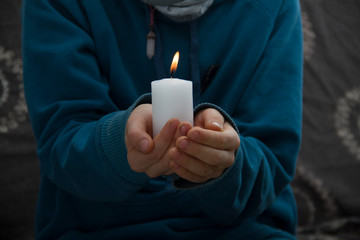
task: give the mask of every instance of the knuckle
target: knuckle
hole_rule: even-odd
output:
[[[233,155],[233,153],[230,157],[226,158],[226,160],[224,162],[224,167],[227,168],[233,165],[235,160],[235,159]]]
[[[223,162],[224,156],[223,151],[216,151],[213,153],[213,157],[216,165],[221,164],[219,163]]]
[[[241,141],[240,143],[240,138],[236,133],[236,136],[233,142],[234,142],[235,149],[239,148],[240,146]]]
[[[219,167],[224,167],[226,168],[232,166],[234,162],[234,154],[235,153],[226,151],[227,152],[221,151],[216,151],[218,152],[214,153],[214,157],[213,164]]]
[[[229,138],[234,145],[233,144],[234,148],[238,148],[240,145],[240,139],[239,134],[234,130],[236,129],[232,129],[232,130],[229,134]]]

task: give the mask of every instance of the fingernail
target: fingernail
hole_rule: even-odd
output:
[[[189,141],[184,139],[180,140],[179,144],[179,148],[183,149],[187,148],[188,144],[189,146]]]
[[[140,148],[143,153],[147,152],[147,150],[149,145],[149,141],[146,139],[144,139],[140,141]]]
[[[186,136],[189,130],[189,126],[187,125],[182,125],[180,128],[180,132],[182,136]]]
[[[211,124],[221,130],[223,130],[223,128],[218,122],[214,121],[212,121]]]

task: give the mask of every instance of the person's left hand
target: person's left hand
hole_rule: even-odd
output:
[[[225,170],[234,164],[236,151],[240,145],[240,139],[237,133],[230,123],[226,122],[220,112],[212,108],[208,108],[199,112],[196,116],[195,119],[194,127],[189,130],[186,136],[183,136],[177,139],[176,146],[169,150],[170,164],[172,171],[182,178],[195,183],[202,183],[221,176]]]

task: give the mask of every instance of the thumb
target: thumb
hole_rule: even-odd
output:
[[[195,120],[195,125],[199,125],[204,127],[206,129],[217,131],[223,131],[224,127],[225,120],[222,114],[217,110],[213,108],[207,108],[199,113],[199,117],[198,115]]]
[[[127,144],[127,145],[131,145],[131,147],[144,154],[150,153],[152,151],[153,147],[153,141],[150,135],[143,129],[138,124],[138,122],[132,122],[132,123],[128,125],[128,129],[126,132],[125,140]]]
[[[151,124],[151,110],[142,106],[138,109],[135,109],[128,119],[126,127],[125,139],[126,145],[131,147],[144,154],[151,152],[153,148],[153,141],[148,129]]]

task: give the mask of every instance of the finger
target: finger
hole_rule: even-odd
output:
[[[174,118],[169,120],[161,130],[159,134],[154,138],[154,147],[152,152],[144,157],[140,155],[137,156],[142,160],[138,161],[143,165],[140,167],[145,174],[151,178],[154,178],[164,174],[164,173],[168,172],[170,168],[168,156],[167,158],[166,154],[168,149],[172,143],[177,129],[179,124],[179,120]]]
[[[214,166],[208,164],[194,157],[184,153],[175,148],[172,148],[169,153],[171,157],[171,161],[173,161],[182,167],[194,174],[201,177],[211,178],[215,178],[221,175],[222,170],[221,172],[222,167]]]
[[[130,166],[133,171],[138,172],[144,172],[150,177],[157,175],[158,173],[161,174],[169,169],[169,163],[166,168],[164,163],[156,164],[161,160],[165,154],[167,149],[173,138],[176,129],[179,122],[177,119],[172,119],[167,122],[160,133],[153,141],[149,135],[149,139],[144,139],[144,124],[137,124],[139,117],[134,117],[133,121],[129,117],[128,131],[126,135],[126,142],[128,142],[127,138],[128,139],[135,143],[127,143],[128,157]],[[149,141],[151,145],[152,151],[141,151],[141,145],[145,141]],[[141,142],[136,143],[136,140]],[[146,142],[144,145],[149,144]]]
[[[170,169],[163,174],[163,175],[168,176],[174,174],[174,172]]]
[[[131,164],[132,169],[136,172],[144,172],[148,177],[153,178],[157,177],[162,175],[170,169],[169,161],[166,157],[166,153],[173,140],[175,133],[179,123],[179,120],[175,119],[172,119],[167,122],[158,135],[154,138],[154,146],[153,151],[149,154],[143,154],[137,153],[132,152],[128,153],[132,159],[136,159]]]
[[[131,168],[136,172],[144,172],[148,177],[153,178],[158,177],[162,175],[171,174],[170,166],[169,161],[169,157],[167,157],[167,151],[171,144],[173,134],[175,134],[176,129],[178,121],[169,121],[164,127],[157,137],[159,137],[155,142],[154,150],[149,154],[142,154],[137,152],[131,151],[133,152],[128,152],[128,156],[135,160],[131,162]]]
[[[130,150],[132,149],[128,150],[127,158],[131,169],[135,172],[141,173],[139,172],[145,173],[147,169],[148,169],[154,164],[154,160],[151,158],[149,158],[149,154],[143,154],[134,150]]]
[[[188,181],[195,183],[203,183],[209,180],[210,178],[202,176],[199,176],[193,173],[175,162],[171,161],[170,163],[172,171],[180,177]]]
[[[228,167],[232,165],[234,160],[234,156],[232,151],[224,150],[219,149],[200,144],[192,141],[186,137],[182,137],[178,139],[176,146],[182,152],[195,158],[199,160],[205,164],[216,167],[220,167],[224,168]]]
[[[175,140],[182,136],[186,136],[189,131],[192,127],[191,123],[184,121],[186,122],[181,122],[178,126],[178,128],[175,135]]]
[[[151,118],[151,105],[147,104],[144,104],[135,109],[128,119],[126,128],[125,141],[128,147],[133,148],[142,153],[148,153],[152,150],[153,146],[153,142],[151,137],[149,133],[151,133],[148,128],[152,125]]]
[[[179,123],[177,119],[171,121],[173,122],[169,122],[170,126],[164,125],[164,133],[160,133],[161,136],[167,136],[160,141],[159,142],[156,138],[155,143],[156,147],[155,147],[154,151],[156,155],[152,157],[157,160],[147,168],[146,172],[149,177],[157,177],[161,175],[168,175],[172,174],[169,163],[170,159],[167,153],[169,148],[174,147],[177,139],[178,138],[187,134],[187,133],[191,128],[191,124],[187,122],[183,122]],[[169,131],[174,131],[170,128],[174,128],[177,122],[178,124],[173,138],[171,140],[171,135],[168,135]]]
[[[218,131],[214,131],[206,129],[203,129],[199,127],[195,127],[190,130],[187,135],[191,140],[214,148],[226,150],[234,150],[238,148],[240,144],[240,139],[237,133],[233,128],[227,121],[224,125],[224,131],[220,132]]]
[[[213,108],[208,108],[206,109],[201,111],[196,115],[195,120],[195,126],[199,126],[203,128],[212,130],[217,131],[222,131],[224,126],[225,120],[222,114],[217,110]]]
[[[158,177],[162,175],[167,175],[172,173],[171,169],[170,168],[170,162],[171,161],[162,159],[162,160],[156,162],[148,167],[145,172],[149,178],[154,178]]]
[[[172,142],[179,124],[180,123],[178,119],[173,118],[168,121],[157,136],[154,139],[154,151],[162,156],[166,151]],[[158,156],[158,160],[162,157]]]
[[[170,145],[169,147],[161,158],[153,157],[157,160],[154,162],[147,168],[145,173],[151,178],[154,178],[163,175],[169,175],[173,173],[170,167],[170,158],[168,149],[172,147]]]

